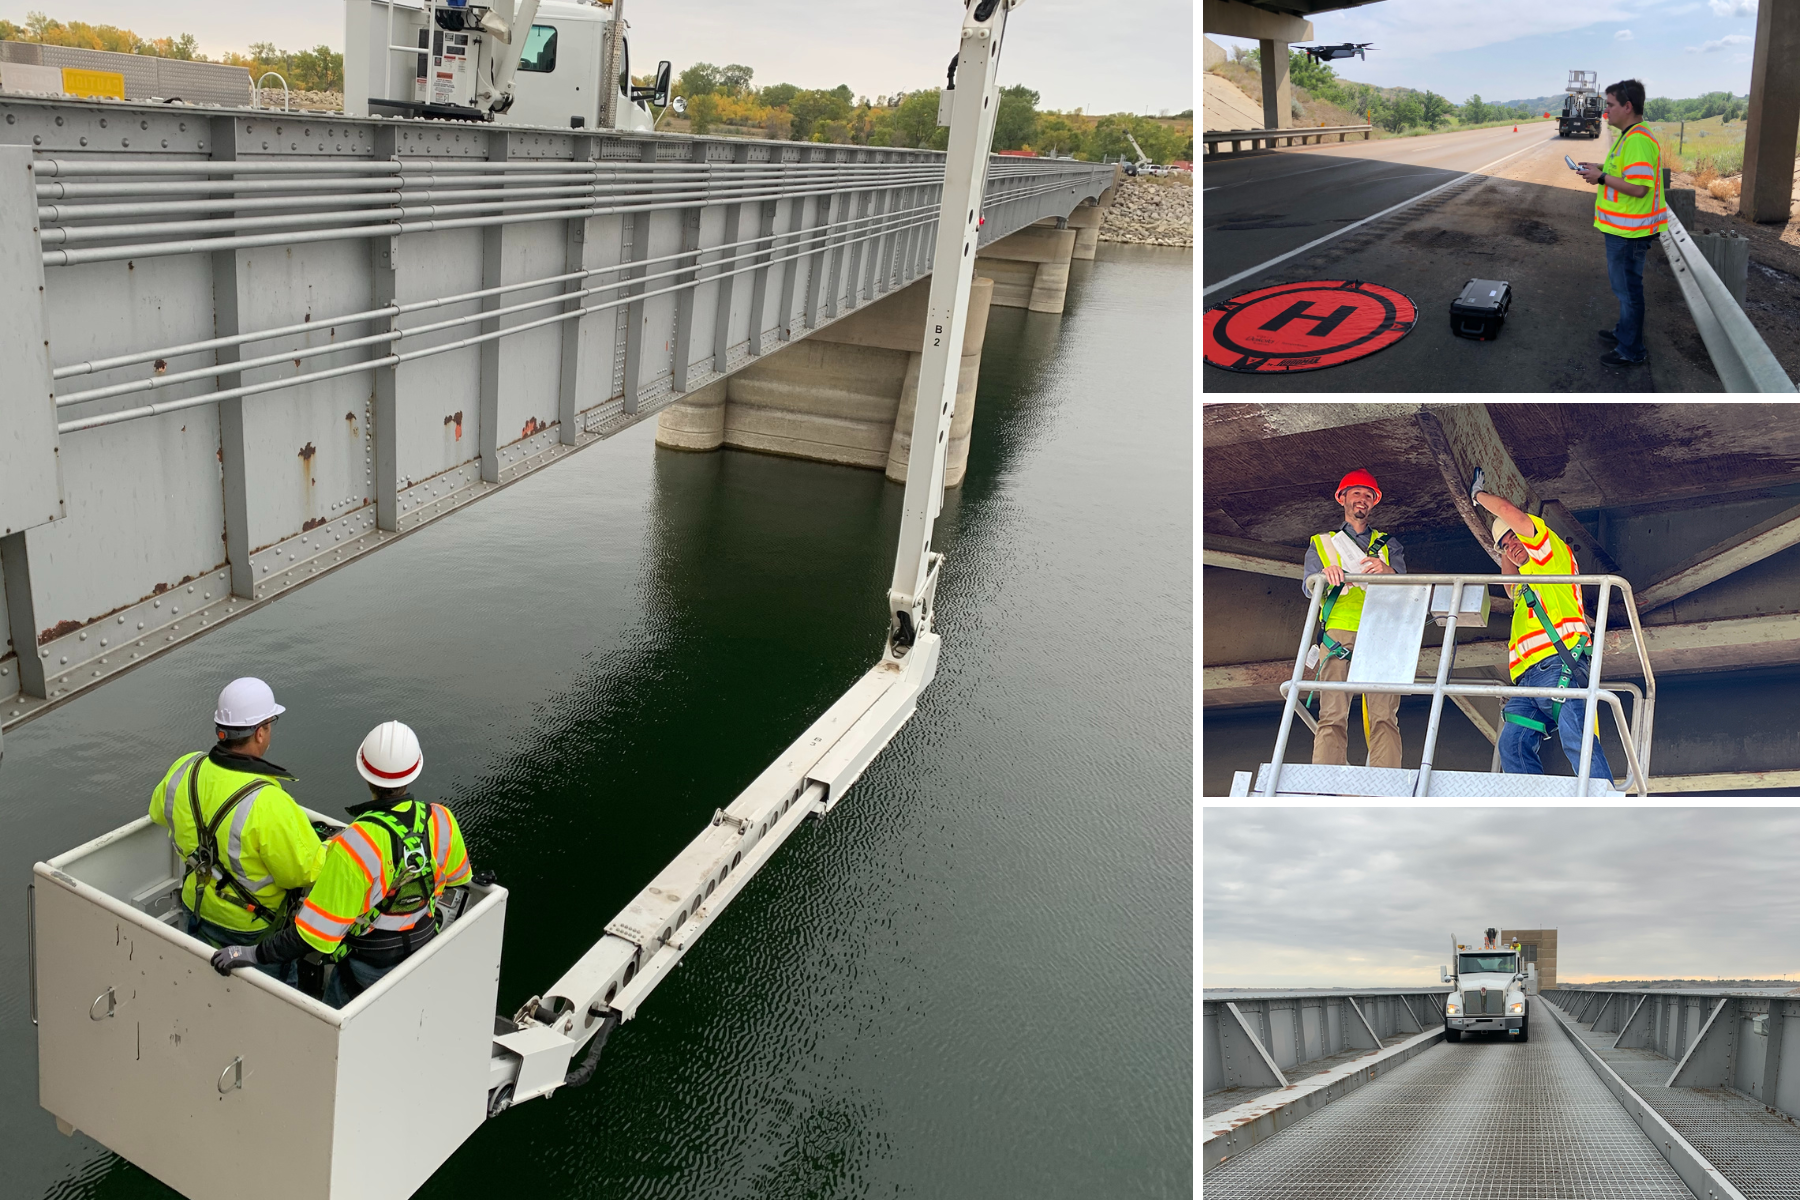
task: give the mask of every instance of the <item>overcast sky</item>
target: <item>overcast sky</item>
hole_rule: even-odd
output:
[[[1472,94],[1500,102],[1561,94],[1570,69],[1596,70],[1601,87],[1629,76],[1643,80],[1650,96],[1689,97],[1726,89],[1742,96],[1749,88],[1757,0],[1499,0],[1476,6],[1432,0],[1385,0],[1312,19],[1319,42],[1373,42],[1366,59],[1341,60],[1332,64],[1342,78],[1374,85],[1431,89],[1460,104]],[[1244,40],[1213,37],[1220,45],[1254,45]]]
[[[635,64],[669,59],[677,72],[696,61],[750,65],[759,84],[782,82],[825,89],[846,83],[858,94],[872,96],[941,85],[956,45],[963,7],[961,0],[837,0],[765,0],[752,4],[710,0],[624,0]],[[1177,112],[1193,107],[1194,4],[1189,0],[1135,0],[1131,4],[1101,5],[1064,0],[1031,0],[1012,14],[1001,66],[1002,84],[1025,84],[1041,93],[1043,107],[1098,112]],[[293,49],[325,43],[341,51],[344,46],[344,10],[340,0],[244,0],[166,0],[154,5],[135,0],[0,0],[0,16],[22,23],[28,10],[40,9],[55,18],[125,26],[148,38],[192,32],[210,57],[263,40]]]
[[[1559,979],[1574,982],[1627,978],[1793,978],[1800,982],[1800,810],[1789,808],[1208,808],[1203,819],[1203,982],[1205,987],[1435,986],[1453,934],[1469,938],[1487,927],[1559,930]]]

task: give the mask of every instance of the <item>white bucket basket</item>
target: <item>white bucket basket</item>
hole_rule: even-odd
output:
[[[34,868],[31,920],[35,1015],[38,1025],[40,1101],[65,1133],[80,1130],[192,1200],[243,1200],[243,1182],[216,1168],[219,1156],[280,1167],[259,1172],[252,1190],[261,1200],[399,1200],[412,1194],[485,1119],[507,891],[473,886],[465,912],[429,944],[341,1010],[335,1010],[252,969],[221,978],[208,963],[211,948],[170,924],[181,913],[173,898],[182,867],[164,831],[146,817]]]

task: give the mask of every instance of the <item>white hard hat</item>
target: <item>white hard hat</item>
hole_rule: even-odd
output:
[[[271,688],[266,682],[254,677],[242,677],[232,681],[220,692],[214,725],[225,728],[242,729],[254,728],[284,712],[285,708],[276,702]]]
[[[363,740],[356,757],[357,770],[366,781],[378,787],[397,788],[411,783],[421,774],[423,765],[422,753],[417,736],[409,726],[397,721],[389,721],[376,727]]]
[[[1501,517],[1496,517],[1493,522],[1492,529],[1492,535],[1497,548],[1501,540],[1510,529],[1510,525],[1506,519]]]

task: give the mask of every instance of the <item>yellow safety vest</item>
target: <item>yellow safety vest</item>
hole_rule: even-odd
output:
[[[1366,592],[1360,587],[1351,586],[1347,580],[1327,615],[1320,609],[1326,621],[1326,628],[1352,632],[1358,629]],[[1344,566],[1330,545],[1331,533],[1313,535],[1312,542],[1314,550],[1323,566]],[[1388,543],[1384,541],[1377,556],[1385,563],[1391,563]],[[1387,536],[1371,527],[1370,540]],[[1354,566],[1361,561],[1360,557],[1349,566]]]
[[[201,817],[209,823],[222,805],[248,783],[263,783],[220,821],[216,835],[220,865],[231,872],[267,910],[279,913],[287,902],[289,890],[308,888],[317,877],[326,851],[305,813],[283,790],[276,776],[227,769],[213,762],[203,751],[181,757],[153,790],[149,806],[150,819],[167,830],[178,853],[185,857],[193,853],[199,841],[190,794],[190,772],[198,771],[198,795]],[[264,932],[270,927],[216,874],[205,882],[188,872],[182,887],[182,904],[205,920],[238,932]]]
[[[1556,655],[1553,643],[1529,605],[1515,595],[1509,646],[1510,677],[1516,681],[1528,668]],[[1580,585],[1566,584],[1533,587],[1565,647],[1573,652],[1579,640],[1590,635]],[[1528,562],[1519,568],[1520,575],[1571,575],[1580,573],[1568,545],[1534,515],[1532,537],[1519,539],[1528,553]]]
[[[1667,224],[1668,216],[1662,182],[1660,143],[1642,123],[1631,127],[1615,140],[1601,167],[1610,183],[1599,189],[1595,199],[1595,227],[1602,232],[1627,237],[1645,237],[1656,233]],[[1621,180],[1650,188],[1644,197],[1632,197],[1612,186],[1610,181]]]

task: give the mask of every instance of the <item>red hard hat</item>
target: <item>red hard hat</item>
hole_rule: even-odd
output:
[[[1343,493],[1350,487],[1355,486],[1367,487],[1375,492],[1377,504],[1381,501],[1382,495],[1381,490],[1374,477],[1366,470],[1360,468],[1351,471],[1342,478],[1334,498],[1342,502]]]

